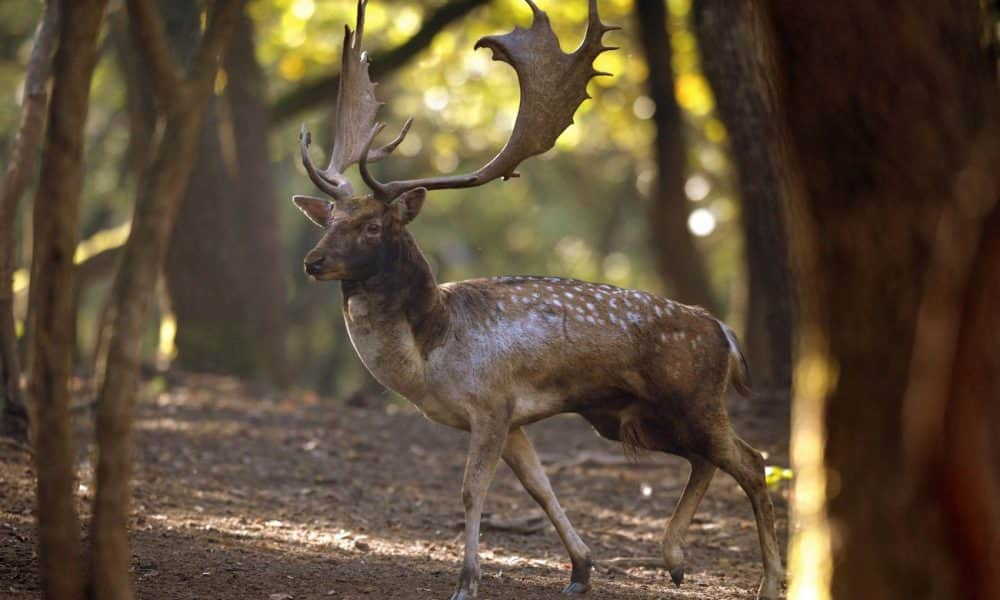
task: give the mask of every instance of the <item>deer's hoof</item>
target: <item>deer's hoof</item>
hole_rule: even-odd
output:
[[[582,594],[586,593],[589,589],[589,585],[585,583],[579,582],[572,582],[564,588],[563,591],[564,594]]]
[[[469,591],[465,590],[458,590],[452,595],[450,600],[473,600],[474,596]]]
[[[675,567],[669,571],[670,576],[672,581],[675,585],[680,586],[684,579],[684,571],[683,567]]]

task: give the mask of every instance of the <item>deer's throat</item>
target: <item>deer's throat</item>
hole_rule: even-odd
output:
[[[402,246],[393,252],[387,266],[378,275],[362,282],[346,281],[342,285],[344,317],[352,343],[365,366],[382,384],[407,397],[421,394],[424,387],[424,372],[428,354],[443,341],[448,329],[449,315],[429,266],[412,239],[404,239]]]

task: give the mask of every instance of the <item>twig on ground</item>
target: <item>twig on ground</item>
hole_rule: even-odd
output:
[[[613,569],[618,570],[636,568],[667,569],[666,565],[662,557],[651,556],[649,557],[617,557],[599,561],[598,566],[609,570]]]
[[[493,516],[484,517],[481,521],[481,530],[503,531],[525,535],[530,535],[541,531],[546,528],[547,522],[544,515],[535,513],[524,517],[504,518]],[[464,521],[455,521],[454,526],[460,528],[464,528]]]
[[[571,458],[559,461],[552,461],[550,468],[554,471],[558,471],[573,467],[588,466],[624,466],[634,468],[657,468],[661,465],[653,462],[639,462],[631,460],[627,456],[596,451],[583,451]]]

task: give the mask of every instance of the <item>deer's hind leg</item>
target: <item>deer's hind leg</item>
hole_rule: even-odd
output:
[[[662,541],[662,549],[664,560],[672,580],[676,585],[680,585],[684,579],[685,558],[682,546],[687,531],[700,503],[704,496],[716,471],[716,467],[708,461],[697,456],[692,456],[687,458],[691,465],[691,472],[684,490],[674,509]]]
[[[502,454],[504,460],[511,468],[527,491],[544,510],[556,529],[571,558],[572,566],[571,582],[563,591],[567,593],[583,593],[588,591],[592,564],[590,552],[573,527],[559,503],[529,439],[520,427],[509,432]]]
[[[705,457],[719,468],[733,476],[749,498],[755,515],[756,525],[764,563],[764,573],[757,598],[771,600],[779,597],[784,576],[775,529],[774,509],[767,490],[764,469],[764,460],[760,453],[730,430],[723,435],[721,434],[707,450]]]

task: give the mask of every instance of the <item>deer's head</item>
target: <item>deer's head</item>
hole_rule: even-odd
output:
[[[393,259],[393,250],[398,247],[405,227],[418,213],[423,203],[426,192],[422,187],[404,193],[389,203],[383,203],[371,195],[329,200],[297,195],[293,197],[293,202],[316,224],[324,229],[323,237],[304,258],[304,268],[307,274],[318,280],[365,280],[383,270],[387,262]]]
[[[304,125],[300,134],[301,159],[311,181],[334,200],[322,200],[306,196],[293,196],[294,203],[314,222],[326,230],[321,240],[306,256],[303,264],[308,275],[321,280],[347,279],[362,280],[374,276],[386,267],[405,232],[405,227],[420,212],[427,190],[474,187],[498,179],[517,177],[516,167],[526,158],[548,151],[571,122],[577,107],[587,98],[586,85],[590,78],[602,74],[591,66],[597,55],[613,48],[602,45],[602,34],[618,28],[600,22],[595,0],[589,0],[590,11],[586,36],[577,50],[564,54],[544,12],[531,0],[526,0],[534,15],[530,29],[517,28],[509,34],[481,38],[474,46],[492,49],[494,59],[510,64],[515,70],[521,90],[519,110],[511,137],[501,151],[483,167],[469,174],[385,182],[380,182],[369,172],[368,164],[389,156],[405,137],[413,119],[408,119],[396,139],[374,151],[371,144],[385,125],[374,121],[380,102],[375,98],[374,86],[369,77],[367,54],[361,50],[366,0],[359,0],[356,31],[346,28],[338,92],[336,134],[330,164],[325,170],[317,168],[309,155],[310,136]],[[355,162],[372,195],[357,195],[342,172]]]

